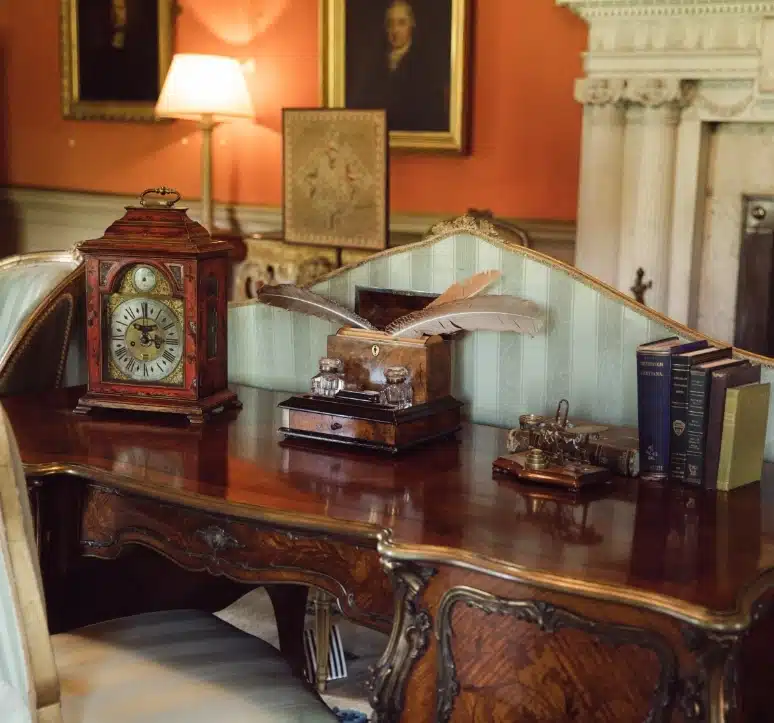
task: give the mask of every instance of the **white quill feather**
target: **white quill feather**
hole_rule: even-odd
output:
[[[318,317],[343,325],[372,330],[376,328],[368,321],[343,306],[305,289],[289,284],[263,286],[256,296],[256,300],[265,304]]]
[[[493,295],[476,297],[431,307],[399,318],[386,327],[385,332],[396,338],[418,338],[424,335],[449,334],[464,330],[471,331],[480,330],[504,331],[534,335],[544,328],[545,316],[542,310],[532,302],[510,296]]]

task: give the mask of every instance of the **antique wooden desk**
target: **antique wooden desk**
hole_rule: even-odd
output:
[[[245,583],[294,582],[319,586],[335,596],[344,613],[365,624],[388,630],[395,613],[390,641],[373,677],[373,703],[381,721],[610,721],[765,721],[773,719],[771,590],[774,582],[774,496],[766,482],[719,496],[619,480],[609,490],[579,497],[554,495],[492,478],[491,462],[504,448],[504,431],[469,425],[459,438],[395,459],[279,442],[276,403],[286,395],[238,387],[244,409],[197,430],[167,420],[123,419],[107,412],[87,420],[70,414],[82,389],[5,400],[33,489],[46,574],[65,581],[79,558],[109,558],[148,547],[176,562],[152,582],[155,589],[179,585],[173,570],[205,571]],[[90,562],[105,572],[90,581],[108,591],[108,572],[122,563]],[[47,589],[51,606],[56,609],[71,584]],[[99,597],[87,584],[85,597]]]

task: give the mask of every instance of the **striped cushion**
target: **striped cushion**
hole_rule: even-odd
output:
[[[64,723],[312,723],[337,720],[319,698],[292,675],[288,664],[274,648],[263,640],[242,632],[214,616],[195,611],[172,611],[125,618],[95,625],[52,637],[61,683]]]
[[[12,341],[14,336],[47,295],[76,268],[76,264],[49,261],[38,263],[26,263],[22,266],[13,266],[0,270],[0,360],[4,356]]]

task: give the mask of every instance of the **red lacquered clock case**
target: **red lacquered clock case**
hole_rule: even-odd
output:
[[[88,391],[81,399],[76,411],[85,413],[96,407],[183,414],[193,423],[204,421],[212,412],[231,406],[239,406],[235,395],[227,387],[227,286],[229,274],[229,244],[212,239],[204,227],[189,218],[185,209],[173,207],[174,202],[161,205],[128,207],[125,215],[109,227],[102,238],[83,242],[79,247],[85,258],[86,268]],[[175,369],[182,364],[182,378],[174,384],[131,379],[121,380],[106,378],[109,320],[107,313],[108,299],[119,291],[128,274],[141,265],[148,267],[168,286],[169,292],[157,298],[162,305],[178,299],[183,308],[182,321],[183,357]],[[149,190],[142,197],[151,192],[164,195],[176,192],[163,188]]]

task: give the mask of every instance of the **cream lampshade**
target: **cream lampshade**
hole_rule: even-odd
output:
[[[212,230],[212,133],[216,124],[234,118],[254,116],[254,108],[239,61],[231,57],[197,54],[179,53],[174,56],[156,106],[156,116],[198,120],[202,133],[202,180],[201,184],[202,206],[201,222],[208,230]]]

